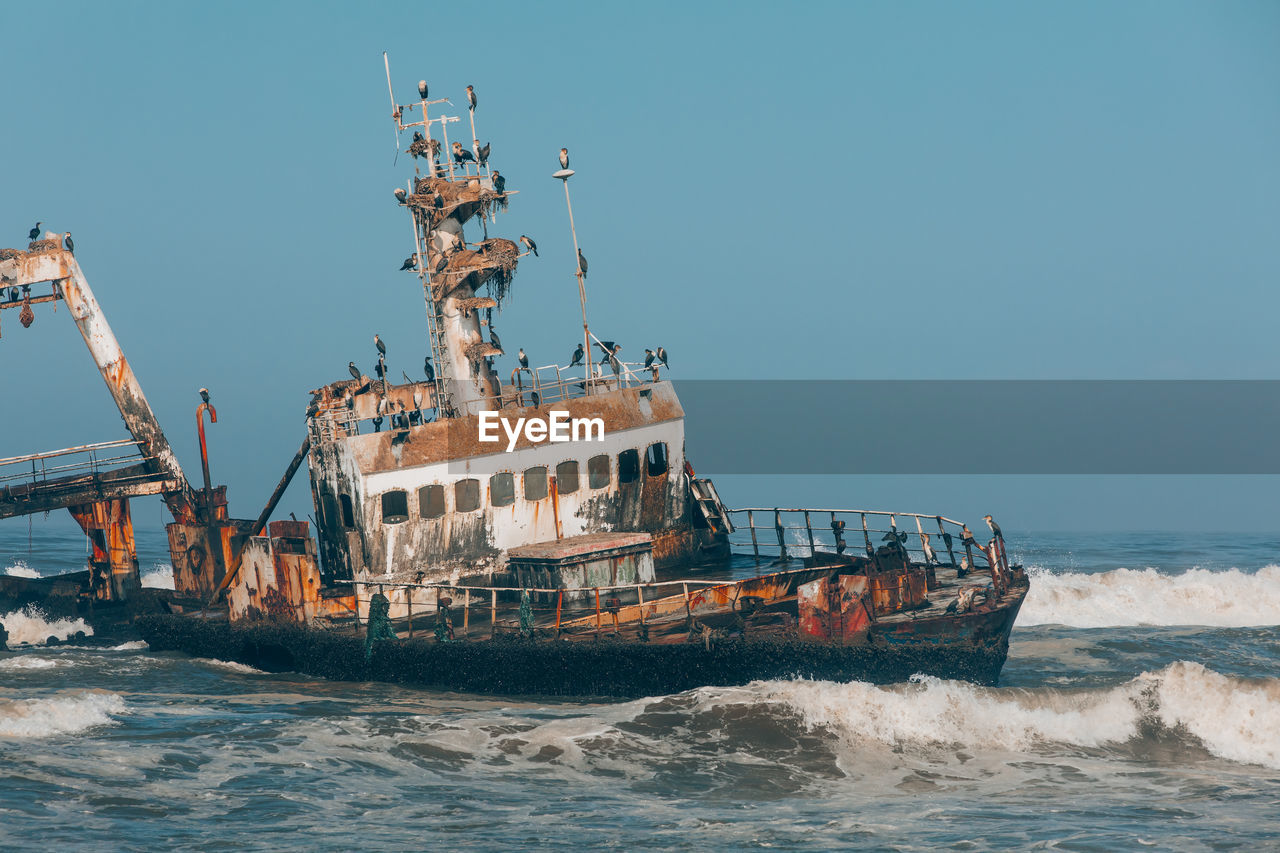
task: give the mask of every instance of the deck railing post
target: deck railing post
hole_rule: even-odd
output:
[[[468,634],[469,626],[469,611],[470,595],[469,591],[463,591],[464,612],[463,633],[464,637]]]
[[[954,566],[955,562],[954,554],[951,539],[946,533],[941,516],[935,516],[940,536],[942,537],[943,541],[947,548],[950,564]]]
[[[808,539],[810,547],[810,555],[812,556],[816,553],[816,549],[813,531],[811,524],[809,511],[805,509],[804,514],[806,530],[808,535]]]
[[[865,513],[860,513],[862,528],[864,535],[865,550],[869,557],[874,556],[874,549],[871,542]]]
[[[496,617],[497,591],[495,588],[491,593],[491,639],[496,635]]]
[[[759,556],[759,548],[757,540],[757,536],[753,516],[753,510],[747,510],[748,525],[751,537],[754,557],[758,560]]]
[[[406,604],[408,628],[408,638],[412,639],[414,635],[412,608],[412,600],[413,590],[407,586],[403,589],[406,599]]]
[[[774,512],[775,519],[774,523],[777,540],[780,551],[779,560],[784,562],[788,560],[784,529],[782,525],[781,511],[775,507]]]
[[[598,586],[594,589],[595,595],[595,605],[596,627],[597,635],[601,627],[600,596],[600,591]]]

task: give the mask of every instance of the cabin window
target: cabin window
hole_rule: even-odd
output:
[[[349,495],[345,494],[340,494],[341,512],[343,527],[351,528],[355,527],[352,501]]]
[[[496,507],[509,506],[515,502],[515,491],[513,474],[509,472],[501,472],[490,476],[490,501],[492,506]]]
[[[458,481],[455,485],[455,511],[460,512],[469,512],[478,509],[480,504],[479,483],[477,479],[471,478]]]
[[[419,513],[422,518],[429,519],[442,517],[445,513],[445,499],[444,486],[437,484],[421,487],[418,492],[419,502]]]
[[[638,450],[629,449],[620,453],[618,459],[618,475],[620,483],[630,483],[638,479],[640,470]]]
[[[665,475],[668,470],[667,444],[663,442],[657,442],[648,447],[646,455],[646,468],[648,476],[653,477]]]
[[[399,524],[408,520],[408,496],[405,490],[395,490],[384,493],[381,497],[382,520],[384,524]]]
[[[588,464],[589,488],[596,489],[607,487],[610,483],[610,458],[606,455],[598,455],[589,459]]]
[[[556,468],[557,489],[560,494],[570,494],[577,491],[579,487],[579,466],[577,460],[570,460],[558,464]]]
[[[538,466],[526,470],[523,475],[523,481],[524,499],[528,501],[538,501],[547,497],[548,489],[547,468],[543,466]]]
[[[322,494],[321,500],[324,522],[326,526],[335,527],[340,523],[337,500],[332,495],[326,492]]]

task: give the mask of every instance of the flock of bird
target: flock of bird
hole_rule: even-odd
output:
[[[6,291],[0,288],[0,299],[7,293],[9,301],[17,302],[29,296],[31,285],[27,285],[9,287]],[[50,232],[45,235],[45,239],[61,240],[65,249],[74,255],[74,242],[70,231],[60,233]],[[39,221],[28,231],[28,242],[34,242],[41,239],[41,228],[44,221]]]

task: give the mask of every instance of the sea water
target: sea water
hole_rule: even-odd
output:
[[[613,847],[619,849],[969,849],[1020,848],[1073,850],[1275,848],[1280,830],[1280,540],[1259,535],[1035,534],[1010,540],[1011,557],[1028,565],[1033,580],[998,688],[927,678],[892,687],[785,679],[620,702],[491,697],[263,673],[238,664],[152,652],[141,642],[110,647],[29,645],[0,656],[0,847],[7,849],[381,849]],[[0,541],[0,572],[45,574],[78,568],[84,543],[73,530],[29,544],[24,530]],[[87,626],[29,611],[0,615],[16,643],[71,636]],[[139,533],[145,581],[170,586],[162,538]]]

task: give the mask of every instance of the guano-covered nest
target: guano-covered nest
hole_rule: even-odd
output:
[[[33,253],[57,250],[61,248],[61,242],[57,239],[43,239],[30,242],[28,248],[28,252]]]
[[[433,158],[439,153],[441,143],[437,140],[423,137],[416,140],[405,151],[416,158],[420,157]]]
[[[488,342],[481,341],[472,344],[466,347],[465,354],[468,359],[475,361],[490,356],[494,356],[501,355],[503,351],[494,346]]]
[[[467,214],[466,220],[477,215],[488,216],[494,206],[504,211],[507,206],[507,196],[481,186],[480,180],[475,177],[464,177],[453,181],[446,177],[424,177],[415,182],[414,193],[408,196],[408,204],[431,216],[431,228],[436,227],[445,217],[453,215],[461,206],[474,205],[474,209]]]
[[[478,243],[474,249],[456,252],[448,256],[448,262],[444,269],[432,276],[436,299],[443,298],[465,284],[470,284],[475,291],[486,284],[492,285],[492,295],[498,304],[508,295],[518,261],[518,247],[513,241],[503,238],[492,238]],[[440,256],[433,256],[430,260],[433,270]]]
[[[459,309],[473,311],[479,309],[497,307],[497,301],[491,297],[470,297],[457,300],[456,304]]]
[[[0,250],[0,261],[3,261],[23,257],[26,253],[20,250],[12,248],[4,248]]]

